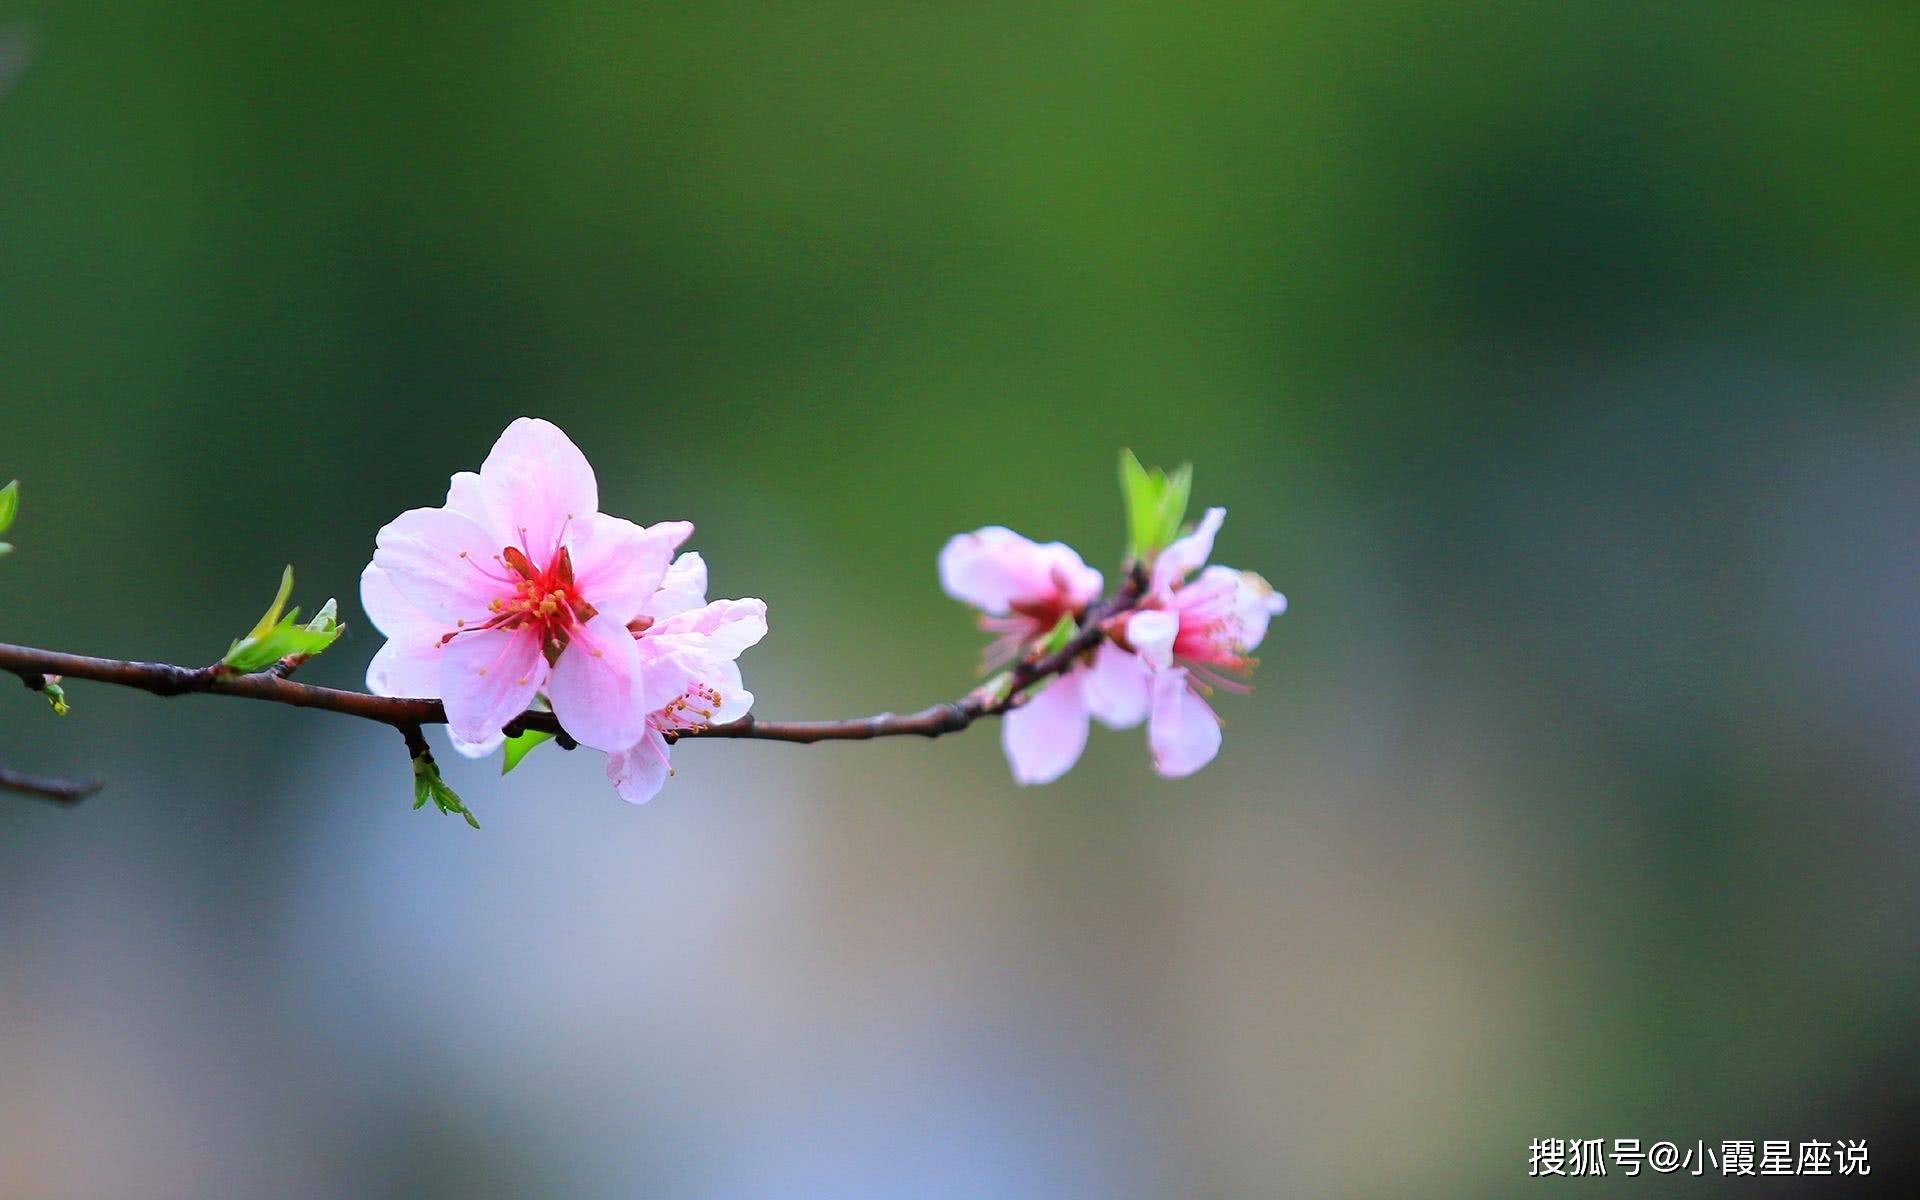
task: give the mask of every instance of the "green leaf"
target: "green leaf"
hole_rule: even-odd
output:
[[[222,666],[239,674],[263,670],[284,659],[301,662],[325,650],[339,637],[345,627],[337,620],[337,604],[331,598],[310,622],[298,624],[299,609],[283,613],[293,585],[293,568],[289,566],[285,569],[279,590],[270,608],[249,634],[234,642],[221,661]]]
[[[1184,464],[1170,475],[1159,468],[1147,470],[1130,450],[1122,450],[1120,462],[1120,474],[1128,521],[1129,538],[1128,555],[1135,561],[1148,562],[1178,535],[1190,500],[1192,472],[1191,464]]]
[[[445,784],[432,757],[424,754],[413,759],[414,789],[415,798],[413,808],[418,811],[431,801],[441,814],[461,816],[471,828],[480,829],[479,823],[455,791]]]
[[[19,485],[17,480],[13,480],[0,489],[0,533],[4,533],[12,524],[17,514],[19,501]]]
[[[1039,654],[1051,654],[1065,648],[1075,635],[1078,629],[1077,622],[1071,614],[1064,614],[1041,642],[1038,649]]]
[[[282,612],[291,595],[294,583],[294,571],[290,564],[284,568],[281,583],[272,604],[263,616],[245,637],[251,639],[258,639],[263,637],[280,622]]]
[[[528,730],[505,741],[501,772],[503,776],[512,770],[538,745],[551,739],[553,735],[544,731]]]
[[[42,690],[56,716],[66,716],[70,710],[64,690],[58,682],[52,679],[47,679]]]

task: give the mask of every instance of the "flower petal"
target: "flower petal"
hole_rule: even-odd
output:
[[[642,805],[657,795],[672,772],[669,761],[670,749],[660,731],[649,729],[637,743],[627,749],[609,754],[606,766],[607,776],[623,799]]]
[[[705,605],[708,582],[708,568],[699,552],[688,552],[679,555],[669,566],[660,587],[643,608],[644,614],[658,621]]]
[[[1109,641],[1099,646],[1083,679],[1082,692],[1085,703],[1092,715],[1110,728],[1123,729],[1139,724],[1147,716],[1151,692],[1151,671],[1142,658]]]
[[[763,639],[768,631],[765,601],[755,598],[717,600],[679,614],[656,625],[652,631],[659,635],[700,635],[705,653],[728,659],[734,658]]]
[[[1226,514],[1225,508],[1216,507],[1207,509],[1202,519],[1192,532],[1174,541],[1161,552],[1153,567],[1150,589],[1151,594],[1163,595],[1175,588],[1191,573],[1207,562],[1212,552],[1214,540]]]
[[[497,732],[480,741],[468,741],[449,731],[449,739],[454,749],[464,757],[472,759],[485,758],[500,748],[506,739],[504,734]]]
[[[368,689],[376,695],[395,697],[437,698],[440,694],[444,649],[436,635],[425,638],[396,638],[388,640],[373,657],[367,670],[366,681]]]
[[[637,703],[643,712],[652,714],[683,698],[694,683],[712,671],[713,663],[705,652],[704,638],[690,634],[655,636],[650,634],[635,640],[636,652],[642,663],[641,682]]]
[[[479,492],[494,519],[535,562],[546,562],[557,550],[569,521],[584,521],[598,510],[597,480],[585,456],[560,429],[547,421],[525,417],[515,420],[500,436],[480,469]]]
[[[489,534],[468,517],[445,508],[407,510],[378,532],[373,562],[405,600],[428,616],[439,619],[443,633],[460,620],[485,621],[490,601],[513,591],[495,557],[500,549]]]
[[[1098,597],[1103,583],[1099,572],[1087,566],[1075,550],[1059,542],[1038,544],[1004,527],[992,526],[951,538],[939,555],[939,574],[948,595],[992,615],[1006,614],[1015,604],[1042,604],[1061,600],[1071,607],[1080,607]]]
[[[378,566],[370,563],[361,574],[361,604],[372,625],[387,637],[437,639],[446,629],[443,621],[424,612],[402,595],[388,574]]]
[[[1206,703],[1188,687],[1185,669],[1173,669],[1156,673],[1152,709],[1148,728],[1149,745],[1155,768],[1163,777],[1178,778],[1192,774],[1212,761],[1221,746],[1221,727],[1217,717]]]
[[[467,742],[482,743],[498,735],[503,725],[526,709],[548,676],[538,634],[529,626],[515,629],[479,629],[459,635],[446,645],[442,655],[441,694],[452,734]]]
[[[664,522],[648,527],[605,514],[591,513],[575,520],[566,536],[579,593],[601,614],[613,617],[622,626],[640,614],[662,583],[675,549],[693,533],[690,522]]]
[[[1287,600],[1260,575],[1223,566],[1209,566],[1196,581],[1194,586],[1218,586],[1230,598],[1223,638],[1240,654],[1257,648],[1265,637],[1271,618],[1285,612]]]
[[[1155,670],[1165,669],[1171,665],[1173,648],[1180,626],[1180,619],[1175,613],[1159,610],[1140,610],[1130,615],[1125,626],[1126,641],[1147,666]]]
[[[511,532],[495,521],[487,506],[479,475],[474,472],[458,472],[452,476],[444,507],[467,517],[492,535],[497,550],[516,540]]]
[[[700,681],[719,694],[720,702],[708,719],[708,724],[721,724],[737,720],[747,715],[754,701],[754,695],[745,689],[738,664],[732,661],[722,661],[714,664],[712,671]]]
[[[1017,782],[1024,785],[1045,784],[1058,778],[1074,765],[1085,747],[1089,729],[1088,711],[1082,697],[1078,671],[1053,679],[1042,691],[1006,714],[1002,721],[1002,746]]]
[[[647,708],[643,707],[643,663],[634,639],[622,622],[604,613],[570,631],[570,642],[554,664],[546,690],[558,722],[581,744],[611,752],[633,744],[646,729]]]

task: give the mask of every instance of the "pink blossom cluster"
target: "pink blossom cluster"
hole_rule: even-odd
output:
[[[622,796],[638,804],[656,796],[669,774],[673,736],[745,717],[752,703],[736,660],[767,633],[766,605],[757,599],[707,601],[707,566],[699,554],[679,552],[694,526],[682,520],[644,526],[601,512],[595,472],[577,446],[547,421],[522,417],[503,432],[478,471],[454,474],[443,506],[408,510],[381,529],[361,583],[362,605],[387,640],[368,667],[367,686],[378,695],[439,699],[456,749],[475,758],[501,748],[506,727],[527,711],[545,707],[573,741],[606,752],[608,777]],[[1205,697],[1216,689],[1243,691],[1271,617],[1284,611],[1286,601],[1256,574],[1207,564],[1225,511],[1214,507],[1185,535],[1173,539],[1186,498],[1183,473],[1176,506],[1166,508],[1143,587],[1100,608],[1099,642],[1052,678],[1036,681],[1004,716],[1001,739],[1016,780],[1030,785],[1055,780],[1080,759],[1093,719],[1118,729],[1145,723],[1154,767],[1165,777],[1185,777],[1211,762],[1221,746],[1221,723]],[[997,525],[952,538],[939,555],[940,578],[948,594],[980,610],[982,627],[998,636],[986,651],[989,668],[1037,653],[1085,623],[1102,595],[1103,577],[1064,543],[1039,544]]]
[[[734,660],[767,633],[765,603],[756,599],[706,601],[707,567],[698,553],[676,553],[694,530],[685,520],[644,526],[600,512],[596,475],[583,454],[561,430],[544,420],[521,418],[507,427],[478,471],[455,474],[443,506],[409,510],[381,529],[361,583],[362,605],[387,640],[368,668],[367,685],[376,694],[440,699],[456,749],[475,758],[500,748],[506,723],[543,702],[576,742],[608,753],[608,775],[623,798],[642,803],[657,793],[670,772],[668,733],[739,718],[753,703]]]
[[[1271,617],[1284,612],[1287,601],[1258,575],[1207,563],[1226,510],[1211,507],[1193,530],[1169,544],[1152,562],[1145,593],[1135,607],[1109,621],[1094,651],[1006,715],[1002,727],[1003,748],[1017,782],[1036,785],[1057,779],[1079,761],[1094,718],[1117,730],[1146,723],[1153,765],[1165,777],[1188,776],[1214,759],[1221,744],[1221,723],[1204,696],[1215,688],[1243,693]],[[1036,649],[1064,616],[1080,620],[1102,592],[1102,577],[1064,543],[1039,544],[997,525],[953,537],[938,556],[941,581],[949,595],[980,610],[982,627],[998,636],[986,653],[989,668]]]

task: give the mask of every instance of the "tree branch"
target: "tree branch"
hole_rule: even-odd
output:
[[[0,789],[20,793],[61,805],[70,806],[99,791],[104,784],[96,778],[67,778],[35,775],[0,766]]]
[[[18,675],[30,688],[41,689],[50,675],[131,688],[164,697],[192,694],[218,695],[324,710],[388,725],[407,735],[411,752],[420,726],[446,724],[446,713],[439,700],[386,697],[295,682],[279,664],[251,674],[235,674],[217,666],[191,668],[173,664],[99,658],[0,643],[0,670]],[[977,689],[962,699],[903,715],[888,713],[845,720],[788,722],[762,721],[750,716],[731,723],[682,730],[666,735],[675,741],[697,738],[757,739],[801,744],[898,736],[935,737],[965,729],[980,718],[1000,716],[1021,704],[1035,685],[1068,669],[1106,636],[1105,624],[1135,608],[1146,588],[1145,570],[1135,565],[1115,593],[1087,610],[1073,636],[1056,651],[1020,661],[1001,688]],[[99,787],[7,773],[0,774],[0,784],[71,803]],[[550,711],[529,710],[506,724],[508,734],[539,730],[571,742]]]

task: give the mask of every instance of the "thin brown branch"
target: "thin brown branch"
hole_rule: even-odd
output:
[[[749,738],[799,743],[871,739],[890,736],[936,737],[965,729],[978,719],[1002,715],[1022,702],[1035,684],[1067,670],[1106,636],[1105,623],[1135,608],[1146,587],[1145,572],[1137,566],[1130,570],[1119,591],[1085,613],[1074,636],[1055,652],[1024,660],[1013,669],[1003,687],[992,691],[979,690],[958,701],[940,704],[905,715],[886,713],[864,718],[810,722],[765,722],[751,716],[730,723],[682,732],[676,737]]]
[[[242,676],[214,667],[190,668],[174,664],[97,658],[0,642],[0,670],[19,676],[30,687],[44,686],[46,676],[85,680],[134,689],[165,697],[193,694],[219,695],[329,711],[391,726],[408,736],[410,752],[421,726],[447,723],[444,707],[439,700],[388,697],[294,682],[280,665]],[[845,720],[788,722],[760,720],[751,716],[727,724],[677,731],[672,739],[711,738],[750,739],[800,743],[871,739],[893,736],[933,737],[962,730],[981,718],[999,716],[1022,703],[1034,685],[1065,671],[1106,637],[1105,624],[1135,608],[1147,585],[1143,570],[1135,566],[1113,595],[1088,609],[1073,637],[1056,651],[1021,661],[999,687],[978,690],[959,700],[900,715],[889,713]],[[531,730],[555,734],[562,743],[571,742],[550,711],[529,710],[506,724],[510,735]]]
[[[72,806],[103,788],[103,782],[95,778],[70,778],[36,775],[0,766],[0,789],[30,796],[64,806]]]

